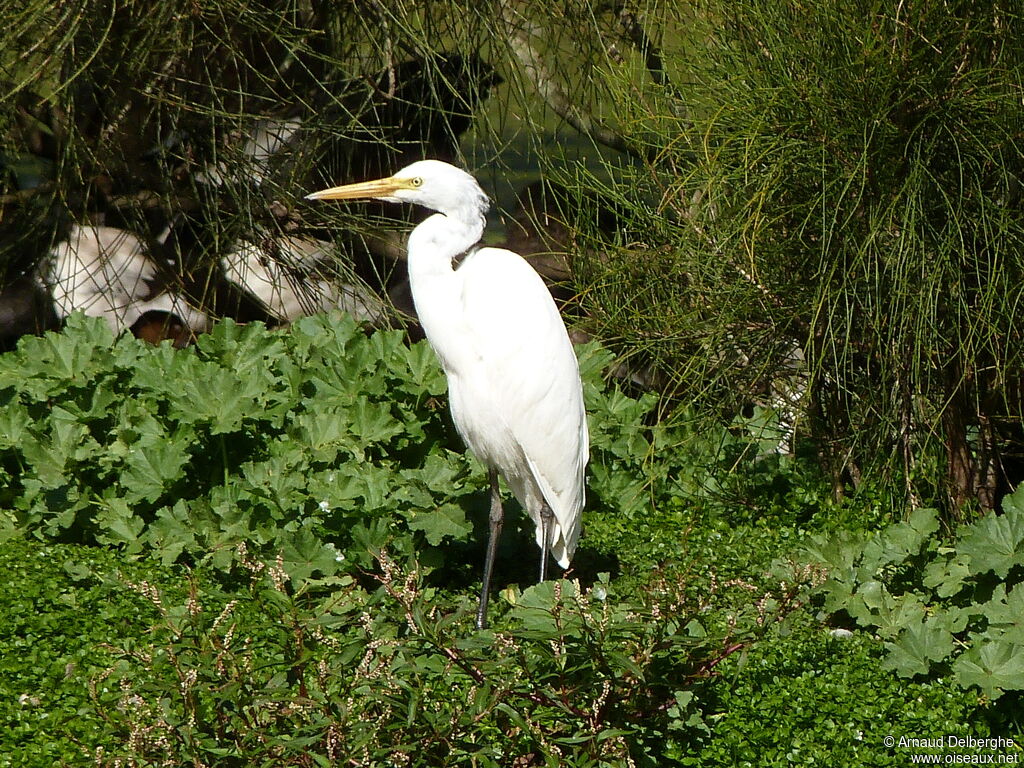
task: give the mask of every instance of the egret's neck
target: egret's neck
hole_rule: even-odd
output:
[[[478,243],[483,235],[485,220],[483,211],[462,210],[450,214],[436,213],[425,220],[411,232],[408,244],[410,274],[419,269],[428,269],[432,267],[451,270],[451,263],[454,258]]]
[[[462,310],[462,281],[452,264],[454,258],[476,245],[482,237],[485,221],[482,209],[433,214],[410,233],[408,245],[408,267],[411,290],[419,321],[429,341],[441,360],[442,365],[449,374],[458,372],[460,361],[467,351],[464,347],[467,337]]]

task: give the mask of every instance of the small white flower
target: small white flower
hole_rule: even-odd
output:
[[[321,500],[318,505],[321,511],[326,512],[330,510],[331,506],[327,500]]]

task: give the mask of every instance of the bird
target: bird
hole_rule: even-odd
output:
[[[457,430],[471,452],[487,467],[490,494],[489,533],[476,620],[477,629],[486,629],[490,583],[504,516],[498,478],[500,474],[536,526],[536,541],[540,549],[540,581],[546,579],[548,552],[564,570],[569,567],[581,533],[581,513],[585,499],[584,475],[589,453],[589,436],[578,362],[564,322],[542,278],[520,255],[505,249],[480,246],[490,201],[473,175],[446,162],[428,159],[411,163],[389,177],[326,189],[306,196],[313,200],[371,200],[417,204],[435,211],[414,228],[408,238],[408,270],[413,301],[421,326],[447,377],[451,413]]]

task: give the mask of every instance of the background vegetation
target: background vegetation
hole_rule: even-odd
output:
[[[115,335],[106,323],[72,316],[64,333],[25,337],[0,359],[0,550],[12,586],[2,597],[0,765],[906,765],[909,753],[884,737],[1015,737],[1020,754],[1022,16],[1015,2],[29,2],[0,12],[0,317],[6,347],[27,331],[57,327],[40,281],[71,224],[117,226],[144,241],[165,284],[212,318],[227,318],[185,350]],[[443,379],[409,315],[400,232],[415,211],[305,206],[310,189],[379,175],[427,153],[474,169],[498,202],[489,236],[529,255],[552,283],[581,346],[593,442],[583,548],[568,579],[531,588],[531,551],[524,531],[509,531],[493,632],[471,631],[485,477],[461,449],[447,416]],[[300,293],[322,279],[373,292],[389,307],[372,334],[349,316],[319,315],[282,323],[231,283],[224,259],[244,243],[260,244]],[[299,269],[286,256],[288,236],[326,242],[326,257]]]

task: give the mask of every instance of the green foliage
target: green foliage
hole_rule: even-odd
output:
[[[807,613],[793,622],[791,634],[757,644],[741,657],[728,658],[721,666],[722,684],[716,687],[715,713],[705,715],[714,730],[693,752],[670,762],[683,766],[760,768],[844,764],[875,768],[883,766],[901,767],[910,764],[909,750],[887,745],[885,736],[934,735],[981,738],[1006,732],[986,719],[974,696],[967,695],[950,681],[939,679],[916,681],[899,678],[881,667],[885,652],[878,641],[861,632],[845,638],[834,637]]]
[[[897,523],[870,537],[852,536],[817,537],[807,550],[809,560],[828,569],[829,577],[820,589],[826,613],[844,612],[861,626],[873,629],[884,641],[888,652],[884,666],[905,677],[951,672],[963,687],[978,687],[988,697],[997,698],[1005,692],[1024,690],[1024,632],[1024,545],[1024,486],[1004,499],[1002,515],[990,514],[958,530],[955,540],[946,545],[935,535],[939,527],[935,510],[917,509],[906,522]]]
[[[229,568],[238,542],[271,557],[282,551],[294,578],[330,578],[369,565],[367,548],[385,546],[435,566],[448,562],[453,545],[473,539],[473,523],[485,520],[485,474],[466,454],[449,422],[443,376],[427,343],[407,345],[397,332],[366,333],[340,315],[304,318],[283,333],[225,322],[193,349],[154,348],[126,336],[114,339],[103,322],[76,317],[64,333],[25,338],[16,351],[0,357],[0,421],[11,426],[0,438],[0,492],[7,531],[30,531],[38,537],[114,545],[132,556],[152,551],[165,563],[208,558],[216,567]],[[821,501],[799,464],[757,454],[744,430],[695,431],[684,421],[658,423],[659,399],[649,393],[634,399],[602,380],[614,357],[595,344],[579,350],[592,442],[588,484],[588,548],[619,559],[623,567],[644,569],[679,552],[671,531],[683,538],[688,522],[687,504],[715,505],[721,515],[733,500],[771,487],[778,505],[807,510]],[[709,471],[722,465],[746,469],[722,482],[711,481]]]
[[[1024,75],[1024,18],[1017,3],[958,1],[914,7],[835,0],[809,4],[766,0],[716,1],[671,11],[661,53],[667,77],[605,79],[631,137],[650,146],[657,160],[647,167],[586,176],[586,181],[622,207],[632,240],[594,243],[585,302],[601,338],[616,339],[627,353],[654,361],[681,395],[713,412],[781,399],[797,413],[837,485],[883,469],[901,475],[907,499],[994,506],[993,455],[1021,441],[1018,375],[1022,368],[1020,319],[1023,219],[1020,84]]]
[[[191,351],[149,347],[127,336],[114,340],[102,321],[75,319],[66,333],[24,339],[17,351],[0,358],[0,416],[12,427],[3,440],[0,494],[8,511],[7,526],[48,537],[116,545],[131,554],[150,548],[166,562],[211,553],[216,564],[227,565],[238,542],[288,553],[298,579],[315,572],[327,578],[344,569],[344,551],[358,537],[379,536],[391,526],[397,540],[417,530],[434,546],[447,537],[465,538],[470,528],[455,501],[476,490],[464,455],[445,448],[444,380],[424,343],[409,350],[398,332],[365,335],[350,318],[305,318],[284,334],[226,322]]]
[[[688,603],[679,584],[658,582],[632,599],[617,595],[606,576],[588,590],[575,581],[553,581],[504,593],[512,607],[500,630],[475,632],[472,600],[448,603],[414,571],[401,570],[387,554],[380,553],[376,589],[345,579],[324,599],[287,586],[294,581],[281,561],[268,565],[242,557],[250,589],[219,596],[195,580],[185,602],[172,605],[150,585],[138,586],[161,616],[146,645],[126,647],[94,689],[95,703],[125,746],[104,752],[98,765],[132,764],[281,765],[334,764],[434,766],[572,765],[577,766],[659,765],[663,750],[708,730],[701,716],[699,676],[724,657],[721,638],[704,630],[696,605]],[[773,626],[791,607],[770,618],[752,605],[734,624],[731,640],[741,645]],[[774,598],[780,607],[793,597],[789,591]]]
[[[29,340],[0,360],[1,419],[12,426],[1,449],[8,544],[26,550],[16,534],[97,542],[154,575],[123,577],[71,562],[64,571],[26,569],[24,578],[62,591],[88,614],[64,623],[82,637],[51,644],[43,627],[65,615],[47,603],[5,607],[3,614],[13,628],[32,627],[34,656],[85,658],[80,674],[57,682],[11,661],[13,698],[42,686],[78,694],[10,710],[15,733],[25,733],[45,709],[77,743],[59,747],[37,734],[40,754],[103,765],[202,761],[209,765],[316,763],[345,758],[364,764],[650,766],[733,753],[716,724],[742,710],[719,671],[735,668],[740,683],[759,691],[748,707],[769,717],[777,691],[746,680],[742,660],[766,636],[792,650],[806,587],[817,579],[816,569],[768,566],[803,536],[800,526],[865,521],[826,504],[828,493],[803,462],[759,451],[759,430],[748,423],[697,433],[688,422],[657,422],[658,399],[628,396],[602,380],[612,356],[594,344],[580,350],[593,443],[585,537],[576,566],[588,581],[562,580],[520,590],[510,554],[499,557],[500,596],[492,606],[493,632],[472,629],[477,556],[465,557],[474,524],[486,518],[486,478],[457,445],[446,418],[442,378],[429,349],[389,332],[367,335],[342,317],[316,317],[279,332],[227,324],[193,349],[177,350],[112,337],[102,323],[76,319],[66,333]],[[931,540],[935,522],[922,513],[846,561],[893,565]],[[960,675],[1000,682],[1013,675],[1014,659],[985,646],[974,660],[964,653]],[[989,623],[1017,633],[1016,591],[1009,589]],[[906,649],[924,658],[936,655],[925,623]],[[161,562],[194,564],[194,575],[169,585]],[[933,576],[952,591],[966,554]],[[716,483],[707,472],[722,461],[741,471]],[[882,601],[875,612],[894,625],[903,613]],[[510,526],[504,547],[534,546]],[[592,574],[602,562],[619,571],[618,578]]]
[[[105,726],[102,713],[92,707],[90,684],[116,661],[113,648],[144,641],[144,627],[159,616],[151,603],[125,585],[125,581],[150,581],[161,585],[175,601],[184,597],[166,570],[151,562],[127,564],[115,552],[101,548],[46,544],[15,538],[0,543],[0,571],[4,574],[5,588],[0,594],[0,765],[4,768],[52,768],[59,765],[90,765],[96,749],[118,745],[119,737]]]

